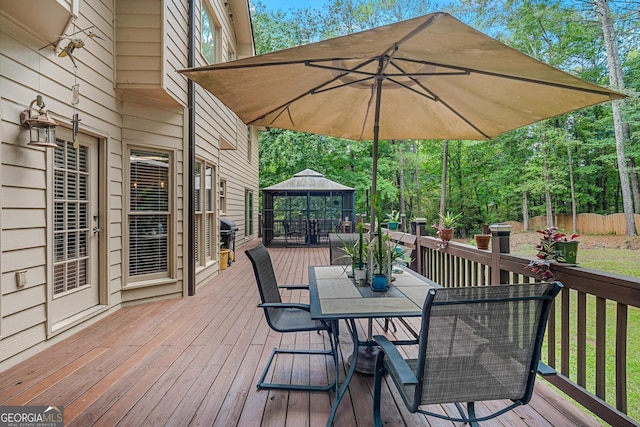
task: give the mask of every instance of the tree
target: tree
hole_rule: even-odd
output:
[[[620,178],[620,183],[623,200],[623,207],[626,219],[627,227],[627,235],[632,236],[637,234],[635,223],[629,176],[627,166],[627,158],[625,154],[625,138],[624,125],[622,117],[622,111],[625,100],[614,100],[612,103],[618,169]],[[623,76],[611,11],[607,0],[594,0],[595,8],[602,24],[603,33],[607,56],[610,83],[612,88],[619,91],[624,91],[624,81]]]

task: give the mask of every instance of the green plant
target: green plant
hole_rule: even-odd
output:
[[[382,230],[380,218],[378,218],[376,231],[378,231],[373,241],[371,242],[372,246],[372,252],[374,260],[376,265],[375,266],[377,270],[377,274],[386,274],[385,268],[387,261],[387,241],[389,240],[389,236],[382,233]]]
[[[444,228],[454,228],[457,224],[458,226],[458,221],[461,217],[462,213],[454,214],[449,211],[447,211],[447,213],[443,215],[444,214],[439,214],[441,221],[441,227]]]
[[[400,215],[399,211],[393,210],[391,212],[387,214],[385,221],[388,222],[399,222]]]
[[[364,251],[364,247],[366,247],[362,231],[362,226],[361,228],[360,235],[358,240],[353,240],[345,241],[338,233],[337,236],[343,246],[339,247],[345,254],[333,259],[333,262],[343,259],[348,258],[351,262],[353,268],[361,267],[364,263],[366,259],[366,251]]]
[[[368,252],[364,250],[365,246],[364,237],[364,224],[362,221],[357,224],[357,226],[359,234],[359,239],[358,248],[359,256],[357,261],[359,269],[360,268],[362,268],[365,263],[365,255],[363,254],[368,254]]]

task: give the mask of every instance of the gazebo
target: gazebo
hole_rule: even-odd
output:
[[[350,226],[354,219],[355,189],[328,179],[322,174],[310,169],[305,169],[287,180],[263,189],[263,242],[265,246],[276,241],[289,245],[328,244],[328,235],[332,232],[344,231],[345,225]]]

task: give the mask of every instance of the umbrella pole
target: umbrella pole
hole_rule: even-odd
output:
[[[378,150],[379,130],[380,104],[382,89],[382,82],[383,78],[381,72],[383,66],[383,62],[381,59],[380,70],[376,82],[375,106],[373,136],[372,165],[372,177],[371,194],[373,198],[376,193],[377,181],[377,164]],[[355,351],[358,351],[355,370],[361,373],[373,375],[375,368],[375,361],[380,350],[379,346],[363,345],[359,345]],[[375,233],[376,203],[371,202],[370,211],[370,240],[372,243]],[[369,317],[367,331],[367,342],[372,343],[372,319]]]

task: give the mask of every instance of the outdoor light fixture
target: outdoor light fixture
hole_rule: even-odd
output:
[[[50,148],[54,148],[57,146],[55,140],[55,131],[57,124],[54,120],[50,118],[47,110],[45,110],[45,104],[40,94],[36,99],[32,101],[28,109],[23,111],[20,116],[20,121],[23,127],[30,130],[30,141],[28,145]]]

